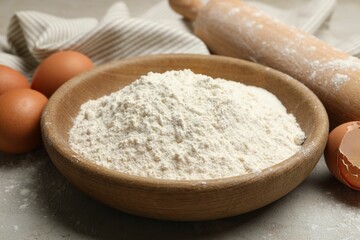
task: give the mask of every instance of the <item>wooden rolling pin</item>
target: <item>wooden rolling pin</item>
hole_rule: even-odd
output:
[[[360,60],[347,54],[335,48],[313,36],[293,27],[281,23],[275,19],[239,0],[211,0],[205,5],[199,0],[169,0],[171,7],[186,18],[194,21],[194,33],[204,41],[213,53],[223,55],[245,59],[260,63],[288,74],[308,86],[319,98],[323,103],[327,110],[331,121],[335,124],[353,120],[360,120]]]

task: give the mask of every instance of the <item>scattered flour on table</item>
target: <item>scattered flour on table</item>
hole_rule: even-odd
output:
[[[169,71],[162,74],[151,72],[117,92],[83,104],[69,133],[69,142],[74,151],[99,165],[134,175],[166,179],[175,179],[198,180],[220,178],[261,171],[288,158],[300,150],[305,137],[294,116],[287,113],[286,109],[274,95],[264,89],[221,79],[216,79],[187,70]]]

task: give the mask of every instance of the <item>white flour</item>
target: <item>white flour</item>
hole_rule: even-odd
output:
[[[97,164],[123,172],[135,175],[165,179],[180,179],[195,180],[220,178],[258,172],[290,157],[300,149],[305,137],[293,115],[287,113],[285,108],[274,95],[263,89],[221,79],[214,79],[205,75],[195,74],[189,70],[182,71],[170,71],[163,74],[150,73],[117,92],[83,104],[71,130],[69,139],[71,147],[74,151]]]

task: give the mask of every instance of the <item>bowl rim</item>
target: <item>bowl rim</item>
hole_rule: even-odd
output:
[[[235,58],[215,55],[185,54],[159,54],[155,55],[140,56],[115,61],[102,65],[98,66],[91,70],[72,79],[59,88],[50,98],[48,103],[43,112],[41,119],[41,128],[44,141],[55,149],[70,164],[78,169],[96,177],[110,179],[114,183],[133,187],[144,188],[168,189],[170,185],[173,189],[191,189],[191,191],[213,191],[219,188],[229,188],[243,184],[250,184],[261,181],[266,181],[270,178],[275,178],[292,169],[295,165],[299,165],[304,156],[313,155],[316,151],[318,145],[313,143],[321,142],[324,137],[328,133],[329,125],[328,121],[323,122],[312,136],[311,142],[307,138],[299,151],[289,158],[277,164],[271,166],[263,170],[259,173],[249,173],[243,175],[212,179],[186,180],[166,179],[138,176],[125,173],[104,167],[84,158],[69,148],[60,147],[67,142],[53,129],[51,117],[55,107],[66,94],[68,90],[77,85],[87,77],[99,74],[120,64],[131,64],[140,60],[149,60],[165,58],[176,58],[181,59],[185,58],[196,59],[200,61],[210,59],[224,61],[224,60],[243,65],[253,67],[260,67],[271,74],[276,74],[283,82],[289,82],[297,88],[301,90],[301,94],[305,94],[313,104],[311,106],[311,111],[315,120],[319,121],[324,119],[327,115],[325,108],[316,95],[307,87],[293,78],[286,74],[262,65],[244,60]]]

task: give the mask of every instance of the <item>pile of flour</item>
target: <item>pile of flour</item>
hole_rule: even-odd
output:
[[[290,157],[300,149],[305,137],[294,116],[287,113],[285,108],[275,96],[264,89],[193,73],[190,69],[181,71],[169,71],[162,74],[151,72],[119,91],[95,100],[91,100],[82,105],[70,133],[69,143],[74,151],[99,165],[133,175],[166,179],[177,179],[196,180],[220,178],[258,172]]]

